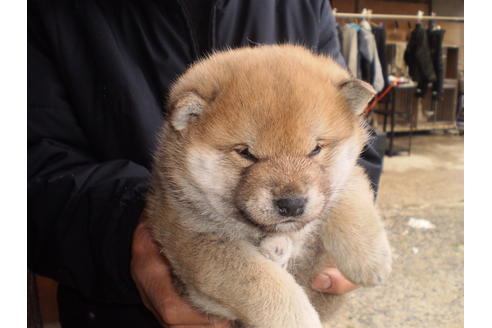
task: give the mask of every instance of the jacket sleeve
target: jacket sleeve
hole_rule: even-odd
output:
[[[337,35],[336,24],[329,1],[323,1],[321,6],[320,21],[320,34],[318,47],[318,51],[335,59],[337,62],[346,67],[345,62],[341,53],[339,42]],[[377,136],[374,131],[371,131],[371,137],[370,141],[365,147],[357,163],[364,168],[370,179],[375,196],[377,193],[380,176],[382,172],[384,149],[384,138],[381,136]],[[382,144],[382,148],[376,146]]]
[[[48,41],[39,38],[39,33],[28,25],[28,211],[28,265],[34,272],[54,279],[81,292],[87,299],[123,303],[135,303],[140,301],[129,272],[131,241],[133,231],[144,205],[143,195],[147,189],[149,174],[147,168],[125,159],[101,161],[91,153],[91,146],[78,123],[58,70],[47,47]]]
[[[335,18],[332,11],[329,1],[321,1],[320,18],[320,27],[318,47],[318,51],[321,53],[329,56],[336,60],[342,66],[346,67],[345,59],[343,57],[341,52],[341,48],[337,31]]]
[[[363,167],[370,180],[372,189],[374,193],[375,198],[377,196],[380,178],[382,172],[385,147],[385,139],[383,135],[378,135],[371,129],[371,135],[370,139],[368,143],[364,148],[362,153],[358,160],[358,165]]]
[[[418,47],[416,49],[416,60],[420,68],[426,83],[430,81],[431,82],[435,81],[436,77],[434,70],[428,41],[427,36],[427,31],[421,27],[417,36]]]

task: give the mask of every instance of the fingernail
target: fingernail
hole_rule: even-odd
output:
[[[332,282],[329,276],[323,273],[321,273],[317,276],[316,276],[312,283],[312,288],[314,289],[322,292],[327,290],[331,287],[332,283]]]

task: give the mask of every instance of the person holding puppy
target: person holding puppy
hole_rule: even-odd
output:
[[[270,1],[210,0],[149,1],[137,6],[130,2],[91,1],[73,2],[52,0],[48,2],[30,1],[28,11],[28,264],[35,273],[53,278],[60,283],[58,293],[60,320],[63,327],[156,327],[162,324],[174,327],[226,327],[228,322],[215,322],[191,308],[173,289],[171,269],[153,242],[144,223],[140,223],[150,173],[151,154],[155,147],[155,136],[166,117],[163,100],[171,83],[194,61],[217,49],[261,44],[288,43],[301,44],[317,52],[331,56],[342,63],[334,20],[328,0],[274,2]],[[327,268],[312,281],[312,287],[320,292],[345,293],[357,287],[343,277],[336,268]],[[360,160],[376,187],[381,169],[381,160],[374,148],[368,147]]]

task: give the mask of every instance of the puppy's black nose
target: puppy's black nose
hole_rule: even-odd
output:
[[[290,217],[294,217],[302,215],[304,211],[305,205],[307,201],[306,199],[301,197],[295,198],[284,198],[275,200],[275,204],[277,207],[278,212],[281,216]]]

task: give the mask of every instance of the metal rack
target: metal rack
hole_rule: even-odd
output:
[[[383,127],[383,132],[385,132],[389,141],[386,150],[386,155],[393,156],[405,152],[410,156],[412,143],[412,136],[415,128],[416,118],[416,100],[415,96],[416,86],[415,84],[404,84],[394,86],[388,95],[389,99],[385,102],[384,109],[378,109],[374,110],[375,113],[382,114],[384,118]],[[407,148],[395,146],[394,141],[397,121],[405,123],[408,127],[408,139]],[[390,130],[387,129],[388,120],[389,118]]]
[[[452,129],[456,127],[456,114],[454,110],[457,105],[454,101],[457,88],[448,83],[444,86],[442,95],[436,100],[431,98],[430,93],[424,100],[414,99],[409,92],[401,87],[392,91],[388,96],[386,100],[384,109],[375,110],[376,113],[384,115],[383,131],[388,133],[389,143],[388,154],[393,154],[399,151],[406,151],[410,154],[412,133],[417,130]],[[463,23],[465,17],[438,16],[433,12],[429,15],[424,15],[423,11],[419,10],[416,15],[382,14],[375,14],[369,9],[364,8],[361,13],[338,13],[335,7],[332,12],[337,19],[351,19],[384,20],[414,20],[420,23],[423,21],[442,21]],[[457,71],[457,63],[455,64],[456,68],[453,72],[447,72],[448,66],[452,66],[452,62],[448,65],[448,54],[453,50],[453,57],[456,62],[459,50],[457,47],[443,46],[443,52],[445,72],[444,74],[445,82],[450,81],[456,84],[458,80]],[[407,149],[396,149],[393,144],[393,139],[396,132],[408,132],[409,140]],[[422,110],[430,116],[423,117],[419,114]],[[406,107],[402,102],[404,97],[409,102]],[[387,132],[387,124],[390,123],[390,128]]]
[[[464,22],[464,17],[442,16],[430,15],[423,15],[423,11],[418,11],[416,15],[409,15],[387,14],[373,14],[371,9],[363,9],[361,13],[338,13],[335,7],[333,11],[335,18],[353,18],[366,19],[389,20],[403,20],[432,21],[441,21],[460,22]]]

